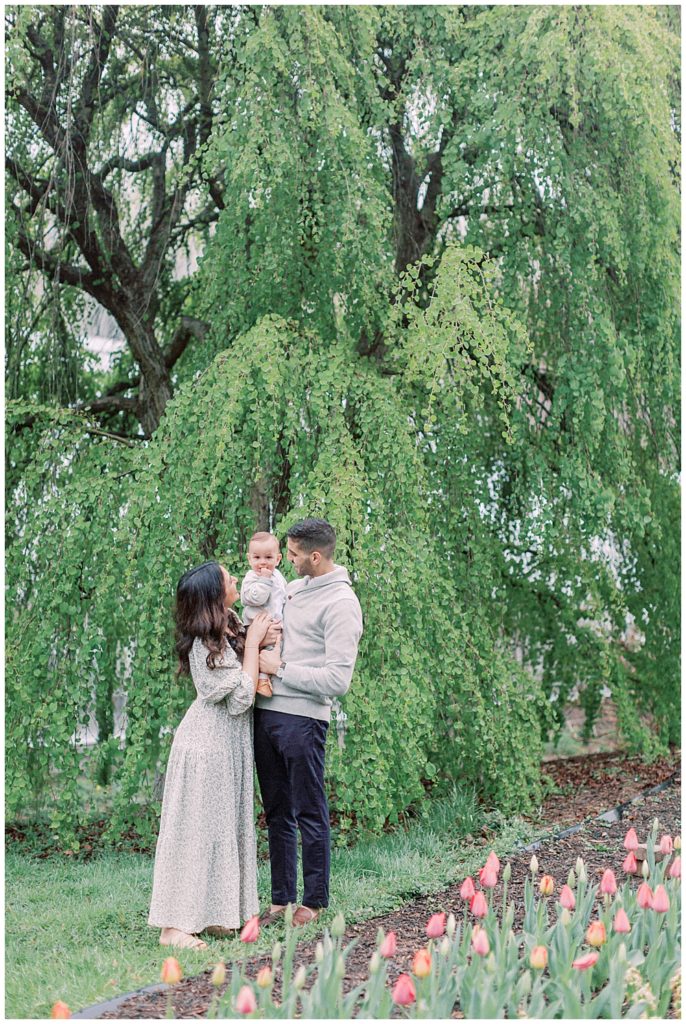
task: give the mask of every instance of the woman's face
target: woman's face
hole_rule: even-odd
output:
[[[225,605],[227,610],[233,606],[239,598],[239,592],[236,585],[237,583],[237,578],[230,575],[226,569],[221,565],[221,569],[224,580],[225,592]]]

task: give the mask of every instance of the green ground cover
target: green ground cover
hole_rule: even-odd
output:
[[[73,1011],[158,981],[163,956],[155,932],[146,925],[152,873],[152,857],[130,853],[105,853],[81,863],[59,855],[41,859],[8,849],[6,857],[6,1016],[16,1018],[47,1017],[54,1002],[61,998]],[[447,798],[429,801],[404,826],[381,836],[361,836],[355,845],[333,850],[330,916],[340,910],[349,922],[365,920],[398,907],[415,895],[436,891],[480,866],[483,860],[482,829],[487,828],[488,845],[501,855],[532,836],[531,825],[482,812],[472,794],[457,791]],[[202,952],[180,951],[179,956],[185,975],[196,974],[217,961],[238,959],[245,950],[238,940],[214,941]],[[269,895],[268,863],[260,862],[258,880],[260,896],[265,904]],[[251,953],[269,950],[276,934],[272,931],[261,936]]]

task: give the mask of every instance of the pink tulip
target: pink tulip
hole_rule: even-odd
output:
[[[474,885],[472,877],[467,877],[462,884],[460,890],[460,894],[463,899],[468,901],[472,899],[476,891]]]
[[[423,978],[430,976],[432,963],[431,954],[426,947],[416,951],[413,961],[412,970],[416,977]]]
[[[590,952],[577,959],[572,963],[573,968],[580,970],[586,970],[594,966],[600,955],[596,952]]]
[[[680,856],[676,856],[670,868],[668,874],[670,878],[680,878],[681,874],[681,863]]]
[[[572,890],[566,883],[562,888],[560,895],[560,903],[562,907],[570,911],[575,909],[575,898]]]
[[[485,888],[494,888],[498,882],[498,875],[496,870],[495,870],[487,864],[487,865],[479,871],[479,878],[481,885]]]
[[[240,935],[240,941],[244,943],[251,943],[256,941],[260,934],[259,921],[258,915],[254,915],[244,926]]]
[[[176,958],[172,957],[168,957],[164,961],[162,966],[160,975],[162,982],[173,985],[179,983],[183,975],[181,966]]]
[[[530,967],[541,970],[545,969],[548,963],[548,952],[545,946],[540,945],[533,948],[530,955]]]
[[[672,855],[673,850],[673,842],[671,836],[667,835],[662,835],[659,846],[659,852],[666,856]]]
[[[497,872],[499,872],[500,868],[500,862],[497,856],[492,849],[489,854],[486,862],[486,866],[489,866]]]
[[[670,904],[669,898],[663,885],[658,885],[654,892],[652,902],[652,909],[659,913],[665,913],[669,910]]]
[[[636,873],[637,869],[637,861],[633,851],[629,851],[629,852],[623,863],[622,867],[624,872],[630,874]]]
[[[416,991],[412,980],[408,974],[403,973],[399,976],[392,992],[392,1000],[396,1005],[405,1006],[412,1004],[416,999]]]
[[[645,881],[639,887],[637,893],[637,904],[643,909],[649,909],[652,907],[653,895],[651,888]]]
[[[439,913],[431,916],[426,926],[426,933],[429,938],[433,939],[441,937],[445,931],[446,913]]]
[[[631,927],[627,914],[621,907],[617,912],[614,919],[613,926],[614,931],[618,933],[630,933]]]
[[[247,1015],[254,1012],[257,1008],[257,1002],[251,987],[245,984],[239,991],[236,1001],[236,1011],[242,1015]]]
[[[397,945],[395,932],[391,931],[385,935],[385,937],[379,950],[380,955],[385,958],[392,958],[396,953]]]
[[[67,1019],[71,1018],[71,1011],[67,1004],[61,1001],[57,1001],[52,1007],[50,1015],[52,1019]]]
[[[630,828],[625,837],[623,845],[627,851],[635,851],[639,845],[637,835],[634,829]]]
[[[600,892],[605,895],[614,895],[617,891],[617,885],[614,873],[611,869],[606,869],[603,874],[600,885]]]
[[[477,891],[472,898],[470,905],[470,912],[476,917],[485,917],[488,911],[488,907],[486,899],[483,893],[479,891]]]
[[[478,926],[473,931],[471,943],[475,953],[482,957],[487,956],[490,951],[490,947],[488,937],[484,929]]]

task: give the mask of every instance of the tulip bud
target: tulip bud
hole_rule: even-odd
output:
[[[56,1001],[52,1007],[50,1015],[51,1019],[69,1019],[71,1016],[71,1011],[67,1004],[61,1001]]]
[[[428,949],[422,948],[415,953],[412,969],[414,975],[419,978],[428,977],[431,972],[431,955]]]
[[[220,962],[216,964],[211,977],[211,982],[214,987],[219,988],[223,985],[226,979],[226,968],[224,962]]]
[[[240,941],[244,943],[252,943],[256,941],[260,934],[259,921],[258,915],[254,915],[244,926],[240,934]]]
[[[161,979],[163,983],[172,985],[177,984],[181,980],[183,973],[179,962],[173,957],[169,957],[164,960],[161,971]]]
[[[647,859],[642,862],[641,873],[643,878],[646,879],[649,877],[650,873],[649,865]]]
[[[680,835],[678,835],[674,837],[673,845],[675,850],[679,851],[681,848],[681,839]]]
[[[625,837],[623,845],[627,851],[635,852],[639,845],[638,838],[635,829],[630,828]]]
[[[254,1012],[257,1008],[257,1001],[251,987],[245,984],[239,991],[236,1001],[236,1011],[242,1015],[247,1015]]]
[[[564,885],[561,890],[559,901],[562,907],[570,911],[575,909],[575,897],[573,892],[569,885]]]
[[[570,869],[568,876],[567,883],[568,887],[573,890],[576,885],[576,877],[573,869]]]
[[[657,885],[657,886],[653,894],[652,905],[653,910],[659,913],[665,913],[669,910],[670,904],[669,898],[663,885]]]
[[[273,983],[273,973],[269,966],[265,966],[259,970],[256,977],[256,983],[259,988],[264,989],[271,987]]]
[[[345,920],[343,914],[338,912],[331,923],[331,935],[337,938],[344,936],[345,931]]]
[[[633,851],[629,851],[622,865],[623,871],[628,874],[635,874],[637,870],[637,861]]]
[[[531,952],[529,960],[530,966],[535,969],[543,970],[547,966],[548,960],[548,952],[545,946],[540,945],[534,947]]]
[[[476,892],[473,881],[471,877],[467,877],[462,884],[460,891],[461,897],[465,900],[471,900]]]
[[[282,953],[282,945],[280,941],[278,941],[273,945],[272,952],[272,960],[273,964],[278,963],[281,957]]]
[[[369,972],[370,976],[375,975],[379,971],[381,964],[381,958],[378,952],[375,951],[370,960],[369,967]]]
[[[504,882],[509,882],[511,877],[511,864],[508,862],[503,870],[502,877]]]
[[[611,869],[606,869],[603,874],[600,885],[600,892],[604,895],[614,895],[617,890],[617,885],[615,876]]]
[[[572,918],[569,910],[565,907],[562,911],[560,915],[560,921],[566,928],[571,922]]]
[[[500,869],[500,862],[497,856],[493,850],[491,850],[486,861],[486,865],[490,867],[498,873]]]
[[[601,920],[591,921],[586,933],[586,940],[588,944],[596,948],[600,948],[607,940],[605,925]]]
[[[547,896],[545,897],[552,895],[554,891],[554,880],[551,875],[544,874],[541,878],[539,884],[539,889],[542,895]]]
[[[673,841],[671,836],[665,834],[661,838],[659,846],[659,852],[665,856],[671,855],[673,851]]]
[[[619,962],[627,962],[627,952],[626,945],[621,942],[616,952],[616,957]]]
[[[472,898],[470,905],[470,912],[476,917],[485,917],[488,912],[488,904],[482,892],[477,891]]]
[[[637,893],[637,902],[639,907],[643,909],[649,909],[652,907],[653,895],[651,888],[645,881],[639,887]]]
[[[580,884],[586,883],[587,879],[587,874],[585,865],[583,859],[580,857],[578,857],[576,863],[576,873]]]
[[[293,985],[296,991],[300,991],[305,985],[307,978],[307,972],[305,966],[301,965],[296,972],[293,981]]]
[[[379,951],[380,957],[387,958],[393,957],[396,953],[397,944],[396,943],[396,934],[391,931],[386,935],[381,944]]]
[[[428,937],[432,939],[441,937],[445,931],[446,913],[439,913],[433,915],[430,917],[425,930]]]
[[[537,874],[539,869],[539,865],[538,860],[535,854],[533,854],[530,863],[530,870],[533,875]]]
[[[449,954],[451,947],[450,939],[446,936],[444,936],[441,942],[439,949],[440,954],[445,957]]]
[[[651,831],[656,834],[659,830],[659,820],[656,816],[653,820],[652,828]]]
[[[446,932],[449,938],[452,939],[455,933],[456,929],[456,920],[455,915],[451,912],[448,916],[446,926]]]
[[[408,974],[400,974],[392,992],[392,1000],[397,1005],[406,1006],[416,1001],[416,993],[413,981]]]
[[[324,948],[322,942],[318,941],[316,945],[315,952],[315,961],[320,964],[324,961]]]
[[[675,879],[680,878],[681,874],[681,865],[680,856],[676,856],[674,860],[669,869],[668,876]]]
[[[487,956],[490,951],[490,947],[488,937],[484,929],[478,926],[474,930],[472,935],[471,944],[474,952],[483,957]]]
[[[615,915],[613,922],[613,928],[615,932],[623,934],[630,932],[631,926],[627,915],[623,908],[620,908]]]

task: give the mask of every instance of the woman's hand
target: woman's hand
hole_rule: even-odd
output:
[[[281,645],[279,644],[272,650],[266,650],[260,651],[259,660],[259,668],[261,673],[272,675],[279,669],[281,661]]]
[[[263,639],[260,643],[261,648],[280,645],[282,632],[282,624],[280,620],[272,620],[269,628]]]
[[[261,612],[253,619],[248,628],[246,638],[246,647],[259,647],[267,633],[272,623],[271,616],[266,612]]]

